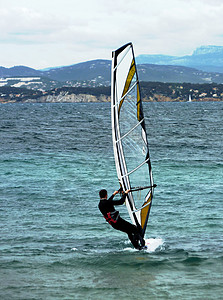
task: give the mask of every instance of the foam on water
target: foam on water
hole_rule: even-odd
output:
[[[161,239],[163,238],[148,238],[150,239],[145,239],[145,243],[146,249],[142,250],[149,253],[155,252],[157,249],[161,249],[164,243],[165,242]],[[140,251],[131,247],[124,248],[125,251],[127,251],[133,252]]]
[[[148,238],[150,239],[145,239],[145,244],[147,248],[145,251],[150,252],[155,252],[157,249],[162,247],[164,243],[162,239],[163,238]]]

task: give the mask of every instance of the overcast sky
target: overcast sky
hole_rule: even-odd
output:
[[[16,65],[23,65],[38,69],[57,66],[68,65],[99,58],[106,59],[111,59],[111,51],[130,41],[133,41],[136,57],[140,54],[157,54],[180,55],[192,54],[193,50],[202,45],[218,45],[223,46],[223,0],[218,0],[0,0],[0,66],[9,67]]]

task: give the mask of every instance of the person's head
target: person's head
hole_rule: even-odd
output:
[[[99,195],[101,199],[102,199],[106,198],[107,200],[107,190],[103,189],[101,191],[100,189]]]

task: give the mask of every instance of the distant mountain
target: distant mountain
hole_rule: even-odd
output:
[[[186,67],[182,66],[149,64],[137,64],[140,81],[145,81],[175,82],[177,83],[181,82],[198,83],[209,83],[214,82],[219,83],[223,83],[223,74],[219,73],[209,72],[200,71],[194,68]],[[95,86],[103,85],[107,86],[110,85],[111,77],[111,60],[93,60],[65,67],[57,68],[48,70],[41,73],[45,76],[49,78],[54,80],[66,82],[71,81],[82,81],[95,82]]]
[[[194,68],[205,71],[210,72],[219,72],[223,73],[223,46],[214,46],[208,45],[210,46],[202,46],[198,48],[194,51],[192,55],[182,56],[178,56],[156,55],[140,55],[136,57],[137,64],[149,64],[182,66]]]
[[[59,68],[53,68],[43,72],[44,76],[60,81],[65,81],[74,80],[79,81],[90,80],[94,80],[98,82],[102,82],[108,81],[110,82],[111,65],[111,61],[107,60],[91,60],[93,61],[89,61]]]
[[[111,61],[107,60],[96,60],[85,62],[75,65],[43,71],[36,70],[25,67],[16,67],[8,69],[2,68],[4,72],[0,72],[0,86],[25,87],[33,89],[38,89],[47,90],[63,86],[71,87],[86,86],[90,87],[101,86],[109,86],[111,78]],[[223,84],[223,73],[205,72],[192,68],[180,66],[168,65],[144,64],[139,64],[137,67],[140,81],[150,81],[178,83],[213,83]]]
[[[198,70],[193,68],[178,66],[165,65],[145,64],[139,64],[137,70],[138,68],[139,77],[140,81],[157,81],[161,82],[180,83],[213,83],[223,84],[223,73],[206,72]]]
[[[0,65],[0,77],[4,77],[19,76],[25,76],[23,77],[30,76],[42,76],[42,72],[39,71],[25,66],[16,66],[9,68],[1,67]]]
[[[215,46],[204,46],[195,50],[191,56],[185,56],[181,57],[161,55],[141,55],[136,58],[140,81],[152,81],[178,83],[213,83],[223,84],[223,47]],[[89,86],[87,87],[104,86],[109,86],[111,79],[111,61],[99,59],[67,66],[50,68],[43,70],[37,70],[23,66],[16,66],[12,68],[8,68],[0,67],[0,86],[25,87],[33,89],[40,89],[45,90],[63,86],[72,87]],[[215,69],[222,72],[210,72]],[[29,81],[24,77],[32,77]]]
[[[68,66],[58,67],[52,68],[48,68],[44,70],[37,70],[23,66],[19,66],[8,68],[0,67],[0,86],[6,85],[10,85],[12,81],[14,85],[13,79],[15,79],[17,84],[18,79],[23,88],[26,84],[26,83],[22,86],[21,81],[27,82],[26,77],[32,77],[32,82],[35,78],[34,77],[40,77],[44,83],[48,78],[47,82],[52,79],[54,81],[52,88],[55,88],[55,83],[57,82],[60,88],[62,82],[67,86],[78,86],[82,85],[86,86],[99,86],[103,85],[107,86],[110,85],[111,61],[109,60],[93,60]],[[41,81],[37,78],[38,82]],[[45,82],[43,86],[46,86]],[[23,77],[25,78],[18,78]]]

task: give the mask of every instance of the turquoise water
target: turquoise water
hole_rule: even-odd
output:
[[[155,182],[157,186],[146,236],[154,243],[159,242],[153,251],[135,251],[128,242],[126,234],[111,229],[98,211],[98,191],[102,188],[107,188],[110,194],[118,187],[112,149],[110,117],[110,105],[105,103],[43,104],[9,104],[0,106],[0,165],[0,220],[1,224],[0,245],[0,299],[7,299],[223,299],[223,189],[222,185],[223,171],[223,102],[211,103],[145,103],[144,110],[149,135],[150,151]],[[128,218],[124,206],[119,211],[124,218]]]

